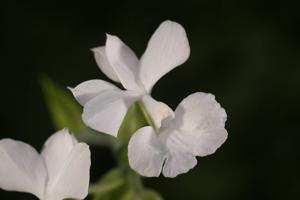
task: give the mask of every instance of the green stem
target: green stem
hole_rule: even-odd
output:
[[[131,169],[127,172],[128,176],[128,180],[129,184],[130,185],[132,186],[132,190],[134,193],[135,194],[140,194],[144,188],[141,178],[141,176],[136,173],[132,170]]]
[[[123,170],[124,174],[126,178],[126,182],[127,182],[132,192],[133,192],[134,196],[140,196],[144,188],[141,176],[134,171],[133,171],[129,165],[127,153],[128,153],[127,146],[128,146],[128,142],[120,140],[119,140],[117,145],[114,147],[116,147],[114,150],[115,157],[117,160],[118,164]]]

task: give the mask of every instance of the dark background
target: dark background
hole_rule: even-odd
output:
[[[145,178],[145,184],[157,190],[168,200],[196,199],[209,200],[298,199],[300,194],[299,130],[300,42],[300,17],[299,6],[291,1],[270,1],[264,0],[240,1],[236,0],[152,1],[76,1],[55,3],[54,1],[19,1],[9,0],[1,2],[1,44],[2,48],[1,59],[1,123],[0,134],[1,138],[9,137],[27,142],[39,150],[47,137],[55,131],[47,111],[38,81],[39,74],[45,74],[63,86],[74,86],[83,81],[95,78],[107,79],[99,70],[89,49],[105,44],[105,33],[116,34],[140,56],[143,52],[152,33],[163,20],[170,19],[181,23],[186,29],[191,48],[191,55],[188,61],[168,74],[159,81],[153,90],[153,97],[169,104],[173,108],[185,97],[192,92],[201,91],[215,94],[217,99],[226,110],[228,115],[227,127],[229,134],[228,140],[217,153],[207,157],[198,159],[198,165],[188,173],[173,179],[163,178]],[[92,182],[116,164],[107,148],[93,148]],[[35,199],[30,195],[0,190],[0,199]]]

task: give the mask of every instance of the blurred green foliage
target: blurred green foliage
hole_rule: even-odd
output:
[[[65,91],[68,88],[61,88],[51,80],[45,76],[43,76],[39,79],[41,84],[43,93],[45,98],[44,98],[48,108],[48,111],[51,117],[54,127],[59,130],[65,127],[69,128],[73,132],[81,132],[85,127],[82,121],[81,116],[82,109],[80,107],[76,102],[70,92]]]
[[[139,177],[133,172],[123,168],[113,168],[103,176],[98,183],[93,184],[90,188],[90,192],[93,196],[93,200],[164,200],[156,191],[150,189],[146,189],[139,183],[131,183],[134,182],[140,182]]]

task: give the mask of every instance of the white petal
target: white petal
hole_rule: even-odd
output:
[[[57,132],[47,139],[47,140],[44,145],[43,149],[41,153],[46,162],[47,167],[49,165],[48,169],[49,179],[53,179],[57,174],[61,167],[62,163],[64,163],[66,159],[75,146],[78,142],[77,141],[74,137],[69,134],[67,129],[64,129]]]
[[[83,106],[90,100],[98,95],[102,92],[108,90],[119,90],[119,88],[108,82],[101,80],[88,80],[90,81],[86,81],[78,85],[74,88],[69,88],[78,102]]]
[[[147,91],[151,91],[154,84],[163,76],[177,66],[178,66],[185,62],[189,56],[190,52],[190,49],[186,33],[183,27],[179,24],[175,22],[169,21],[165,21],[160,25],[151,38],[149,42],[146,50],[140,61],[140,78],[145,87]]]
[[[190,95],[183,100],[175,110],[175,116],[174,125],[175,127],[185,131],[204,130],[210,129],[214,129],[218,127],[224,127],[226,119],[226,112],[215,99],[214,95],[205,93],[198,92]]]
[[[216,150],[226,141],[228,134],[225,128],[219,127],[220,128],[205,130],[206,131],[192,132],[183,134],[185,138],[184,140],[183,140],[185,144],[189,149],[189,150],[193,155],[202,156],[206,156],[215,153]]]
[[[6,190],[13,191],[26,192],[31,193],[41,199],[44,193],[47,176],[46,166],[41,156],[37,152],[36,150],[29,145],[22,142],[17,141],[9,139],[0,140],[0,188]]]
[[[159,129],[161,126],[162,121],[167,118],[170,117],[172,118],[174,116],[174,112],[165,104],[162,102],[157,101],[150,96],[149,95],[146,95],[142,97],[142,102],[147,112],[154,124],[156,129]]]
[[[99,46],[101,47],[93,48],[92,50],[94,53],[95,61],[96,59],[97,64],[102,72],[108,77],[112,80],[117,82],[121,82],[120,81],[117,75],[112,67],[109,62],[106,55],[105,46]]]
[[[90,127],[100,132],[106,133],[112,135],[116,137],[120,126],[126,114],[128,109],[134,101],[136,101],[138,97],[135,93],[128,91],[106,91],[94,98],[85,105],[83,111],[82,118],[85,124]]]
[[[164,161],[166,157],[167,152],[163,145],[159,140],[157,136],[152,127],[143,127],[136,132],[131,138],[128,147],[128,156],[130,167],[142,175],[149,177],[154,177],[152,176],[158,177],[161,172],[162,166]]]
[[[78,143],[76,139],[68,133],[67,129],[62,129],[64,130],[59,131],[50,137],[46,142],[43,149],[42,154],[47,166],[48,172],[48,181],[45,199],[54,199],[77,198],[82,199],[86,197],[88,193],[89,179],[89,171],[91,163],[90,158],[90,151],[88,146],[84,143]]]
[[[166,161],[163,168],[163,175],[166,177],[175,177],[180,174],[188,172],[191,169],[197,164],[197,162],[196,158],[192,154],[180,152],[181,151],[170,151],[169,153]]]
[[[171,151],[177,151],[190,154],[196,156],[206,156],[214,153],[226,140],[228,135],[226,129],[222,127],[218,127],[214,129],[202,130],[195,130],[191,132],[185,132],[181,130],[174,130],[170,129],[164,132],[159,135],[161,140],[163,141],[167,148]]]
[[[136,56],[132,50],[121,41],[118,37],[110,35],[107,35],[106,46],[106,54],[109,61],[114,70],[123,86],[128,90],[132,90],[139,91],[143,90],[143,87],[140,82],[138,74],[139,73],[138,64],[138,60]]]
[[[191,95],[184,99],[175,110],[175,118],[170,124],[169,131],[166,131],[162,134],[160,136],[170,150],[184,152],[188,152],[196,156],[205,156],[213,153],[224,143],[227,138],[227,132],[225,128],[226,114],[224,109],[215,100],[214,95],[199,92]]]

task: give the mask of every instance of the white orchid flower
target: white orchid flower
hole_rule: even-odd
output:
[[[15,191],[31,193],[42,200],[61,200],[67,198],[76,198],[83,199],[87,196],[89,183],[90,153],[89,147],[84,143],[80,143],[64,129],[56,133],[49,138],[44,145],[41,155],[31,146],[23,142],[10,139],[4,139],[0,140],[0,188],[10,191]]]
[[[143,97],[143,102],[153,122],[154,127],[149,126],[139,129],[131,138],[128,147],[128,157],[130,166],[140,174],[147,177],[159,176],[162,170],[164,177],[174,177],[181,173],[185,173],[195,166],[197,163],[195,156],[206,156],[214,153],[225,141],[227,137],[227,132],[225,128],[226,114],[225,110],[216,101],[213,95],[199,92],[191,95],[184,99],[179,105],[174,112],[165,104],[160,102],[155,101],[147,96]]]
[[[188,40],[184,28],[178,23],[170,21],[164,21],[158,28],[152,36],[144,53],[139,61],[132,50],[127,46],[116,36],[107,35],[106,45],[93,49],[96,60],[102,72],[114,81],[121,83],[125,90],[122,90],[112,84],[102,80],[90,80],[82,83],[74,88],[70,88],[77,101],[84,107],[82,118],[86,125],[98,131],[117,136],[118,131],[124,117],[128,109],[132,103],[138,100],[143,96],[151,93],[151,90],[155,83],[163,76],[177,66],[185,62],[189,56],[190,50]]]

